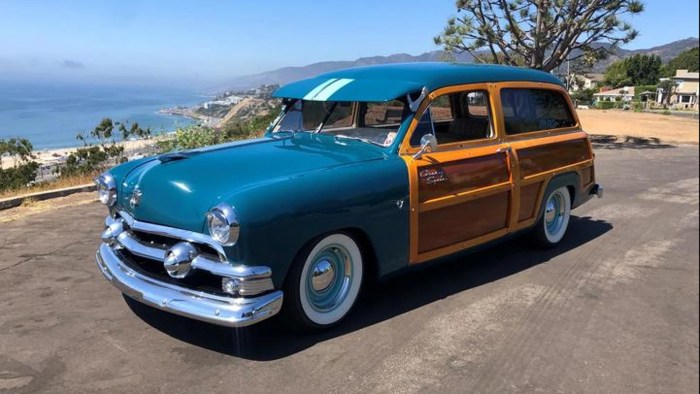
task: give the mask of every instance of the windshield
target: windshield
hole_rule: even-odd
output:
[[[385,102],[339,102],[296,100],[295,102],[288,104],[288,108],[273,129],[272,133],[291,132],[306,132],[331,134],[340,139],[351,139],[386,147],[392,144],[397,134],[401,124],[411,113],[406,103],[401,100],[393,100]]]

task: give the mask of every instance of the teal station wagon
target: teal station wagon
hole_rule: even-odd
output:
[[[337,324],[352,309],[364,282],[524,230],[531,232],[533,242],[550,247],[560,243],[567,229],[571,210],[596,195],[602,196],[602,188],[595,183],[594,157],[587,135],[583,132],[567,93],[556,78],[543,72],[502,66],[417,63],[365,67],[333,72],[286,85],[274,94],[283,101],[283,110],[262,138],[145,158],[120,165],[97,178],[100,201],[110,208],[97,257],[98,266],[109,281],[129,297],[165,311],[224,326],[247,326],[282,312],[285,320],[302,329],[319,329]]]

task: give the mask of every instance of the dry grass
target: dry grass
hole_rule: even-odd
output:
[[[38,183],[19,189],[8,191],[0,192],[0,199],[35,193],[39,192],[59,189],[93,183],[93,180],[96,175],[77,175],[79,176],[66,177],[62,177],[51,181]]]
[[[637,113],[632,111],[612,110],[578,110],[577,112],[584,130],[590,134],[623,137],[636,137],[648,139],[655,139],[662,143],[684,143],[697,144],[699,137],[699,120],[695,119],[677,116],[671,116],[653,113]]]

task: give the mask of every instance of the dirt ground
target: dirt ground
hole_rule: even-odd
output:
[[[86,192],[84,193],[77,193],[67,196],[41,201],[25,201],[21,206],[14,208],[4,210],[0,210],[0,223],[23,219],[43,212],[63,208],[73,207],[94,202],[97,200],[96,192]]]
[[[638,137],[650,140],[657,143],[689,143],[698,144],[699,130],[699,120],[677,116],[647,113],[636,113],[631,111],[611,110],[578,110],[577,112],[584,130],[590,134],[623,137]]]

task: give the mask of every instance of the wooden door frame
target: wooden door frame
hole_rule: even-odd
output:
[[[410,199],[409,264],[415,264],[443,256],[496,239],[506,234],[517,225],[517,211],[513,205],[519,198],[513,181],[519,177],[517,165],[503,135],[503,119],[499,98],[492,83],[478,83],[450,86],[432,91],[418,108],[399,148],[399,153],[407,166],[409,182]],[[424,154],[422,158],[416,160],[413,157],[420,148],[410,146],[410,139],[423,113],[436,98],[446,94],[455,93],[470,90],[480,90],[488,92],[490,119],[493,135],[487,139],[472,141],[457,142],[440,145],[439,150],[433,153],[445,157],[442,161],[451,161],[489,155],[504,151],[508,170],[508,181],[475,190],[466,191],[424,202],[419,201],[419,188],[418,167],[430,163],[431,154]],[[478,199],[506,191],[510,191],[506,227],[468,240],[420,253],[419,248],[419,213],[426,211]]]

